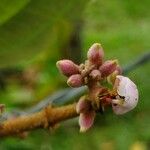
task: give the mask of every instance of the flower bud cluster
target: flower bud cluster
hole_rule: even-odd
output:
[[[83,85],[83,80],[79,70],[79,66],[75,64],[75,63],[70,60],[64,60],[66,59],[62,60],[61,60],[56,63],[56,65],[61,73],[66,76],[68,77],[67,84],[72,87],[79,87]]]
[[[106,77],[107,77],[113,73],[116,75],[120,74],[120,71],[118,71],[118,67],[119,67],[117,60],[110,60],[104,61],[104,53],[103,49],[101,45],[97,43],[96,43],[92,45],[87,53],[87,59],[84,64],[78,65],[73,62],[70,60],[61,60],[56,63],[57,66],[61,73],[67,77],[68,77],[67,84],[72,87],[79,87],[88,84],[89,80],[94,80],[98,81],[102,80]],[[110,79],[110,83],[112,80],[114,79]]]
[[[70,60],[61,60],[57,62],[57,66],[61,73],[67,77],[68,77],[67,84],[71,87],[79,87],[85,85],[87,85],[89,89],[89,92],[87,96],[85,96],[81,97],[77,104],[76,108],[76,112],[80,115],[79,118],[80,132],[84,132],[91,127],[94,121],[95,116],[97,111],[104,111],[104,109],[107,105],[111,105],[112,109],[115,114],[120,115],[125,113],[133,109],[137,105],[138,99],[138,91],[136,86],[129,78],[122,76],[121,77],[122,71],[122,70],[120,66],[119,65],[117,60],[104,60],[104,53],[103,49],[101,45],[97,43],[94,43],[89,49],[87,53],[87,60],[85,60],[85,63],[78,65],[73,62]],[[103,80],[108,82],[108,83],[112,85],[112,89],[105,87],[101,84]]]

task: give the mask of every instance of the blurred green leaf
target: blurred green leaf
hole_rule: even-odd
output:
[[[81,14],[86,3],[86,0],[70,1],[64,0],[59,2],[59,3],[54,0],[40,0],[22,1],[18,3],[18,1],[14,1],[7,0],[6,2],[1,4],[2,10],[0,17],[1,22],[6,22],[0,26],[0,67],[15,64],[21,61],[30,59],[37,55],[40,52],[45,51],[52,48],[52,44],[57,36],[58,33],[61,32],[61,39],[65,38],[69,31],[69,25],[71,29],[73,23],[78,20],[82,16]],[[10,11],[7,10],[11,7]],[[13,6],[16,7],[17,8],[13,8]],[[78,9],[75,8],[78,6]],[[24,4],[24,9],[23,7]]]
[[[22,1],[15,0],[9,1],[11,0],[0,0],[0,25],[4,24],[8,20],[10,19],[25,7],[30,1],[31,0],[20,0]]]

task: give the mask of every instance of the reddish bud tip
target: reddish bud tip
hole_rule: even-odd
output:
[[[69,77],[70,76],[74,74],[80,73],[79,72],[79,68],[76,64],[69,60],[61,60],[57,62],[56,65],[60,72],[64,75]]]
[[[116,60],[107,60],[109,61],[105,61],[102,65],[102,67],[101,65],[99,69],[101,73],[102,78],[103,77],[106,77],[112,73],[116,70],[117,62]]]
[[[109,83],[113,85],[116,79],[116,76],[122,74],[122,68],[118,65],[117,64],[116,70],[107,77],[108,84]]]
[[[116,71],[118,75],[121,75],[123,71],[122,72],[122,68],[118,65],[117,64]]]
[[[80,132],[86,132],[93,124],[95,116],[95,112],[94,111],[90,111],[86,113],[81,113],[79,117]]]
[[[70,76],[67,82],[67,84],[71,87],[79,87],[83,85],[83,80],[81,75],[80,74],[77,74]]]
[[[84,96],[82,96],[79,100],[76,106],[76,110],[78,114],[81,113],[83,113],[89,110],[91,106],[90,101],[86,100],[86,97]]]
[[[91,79],[100,80],[101,79],[101,75],[100,71],[95,69],[96,70],[93,70],[90,74],[90,76],[93,78]]]
[[[90,48],[88,52],[87,51],[87,56],[89,60],[92,64],[99,65],[103,64],[102,63],[103,58],[104,56],[104,52],[100,44],[98,43],[94,43]]]

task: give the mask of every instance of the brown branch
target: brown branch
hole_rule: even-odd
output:
[[[75,110],[76,104],[70,104],[70,105],[58,107],[54,107],[54,108],[50,106],[50,105],[45,108],[39,112],[28,116],[23,116],[16,118],[15,118],[5,121],[1,124],[0,133],[0,137],[15,135],[17,135],[24,132],[25,131],[27,131],[38,128],[46,128],[54,125],[55,124],[68,119],[73,118],[79,115],[76,112],[76,108]]]

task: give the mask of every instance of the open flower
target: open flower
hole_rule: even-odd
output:
[[[116,99],[113,99],[112,102],[112,106],[114,113],[118,115],[123,114],[131,110],[136,107],[136,106],[138,102],[138,91],[136,86],[129,78],[119,75],[117,77],[116,75],[115,85],[114,83],[114,88],[117,92],[117,94]]]

